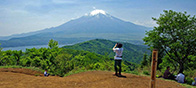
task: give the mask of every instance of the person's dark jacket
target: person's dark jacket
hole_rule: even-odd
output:
[[[164,73],[163,78],[168,79],[170,74],[172,74],[168,71],[170,70],[166,70]]]

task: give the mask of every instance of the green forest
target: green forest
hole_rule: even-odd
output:
[[[112,71],[114,70],[113,65],[114,67],[113,58],[114,57],[110,57],[107,55],[103,55],[92,52],[81,50],[68,49],[64,48],[59,48],[58,46],[58,42],[52,39],[49,41],[48,48],[44,48],[36,49],[37,48],[26,49],[26,51],[25,52],[13,50],[1,51],[0,54],[0,66],[14,66],[12,65],[27,67],[37,67],[44,70],[47,69],[50,73],[54,75],[63,76],[70,72],[70,71],[85,70],[107,70]],[[127,61],[123,61],[122,67],[123,72],[127,72],[135,70],[136,64]]]

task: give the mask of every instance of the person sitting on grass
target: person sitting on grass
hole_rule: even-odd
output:
[[[49,73],[47,73],[47,70],[45,70],[44,75],[46,77],[50,76],[49,75]]]
[[[168,65],[167,68],[164,73],[163,78],[166,79],[170,79],[174,80],[175,78],[175,76],[171,73],[170,73],[169,69],[170,71],[170,67]]]
[[[195,82],[192,82],[192,85],[195,86],[196,86],[196,81],[196,77],[194,78]]]
[[[177,75],[175,79],[176,79],[178,83],[184,83],[185,81],[185,76],[181,70],[178,75]]]

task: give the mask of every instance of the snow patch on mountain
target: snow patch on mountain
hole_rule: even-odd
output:
[[[106,12],[103,10],[95,9],[97,10],[93,10],[90,14],[90,16],[93,16],[98,14],[102,14],[106,15]]]

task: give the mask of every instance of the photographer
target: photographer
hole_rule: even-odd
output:
[[[116,54],[114,57],[115,62],[114,66],[115,70],[115,75],[117,76],[121,76],[121,66],[122,58],[123,48],[122,47],[123,45],[119,43],[116,43],[114,47],[113,46],[113,50]],[[117,65],[119,68],[119,74],[116,72],[118,72]]]

